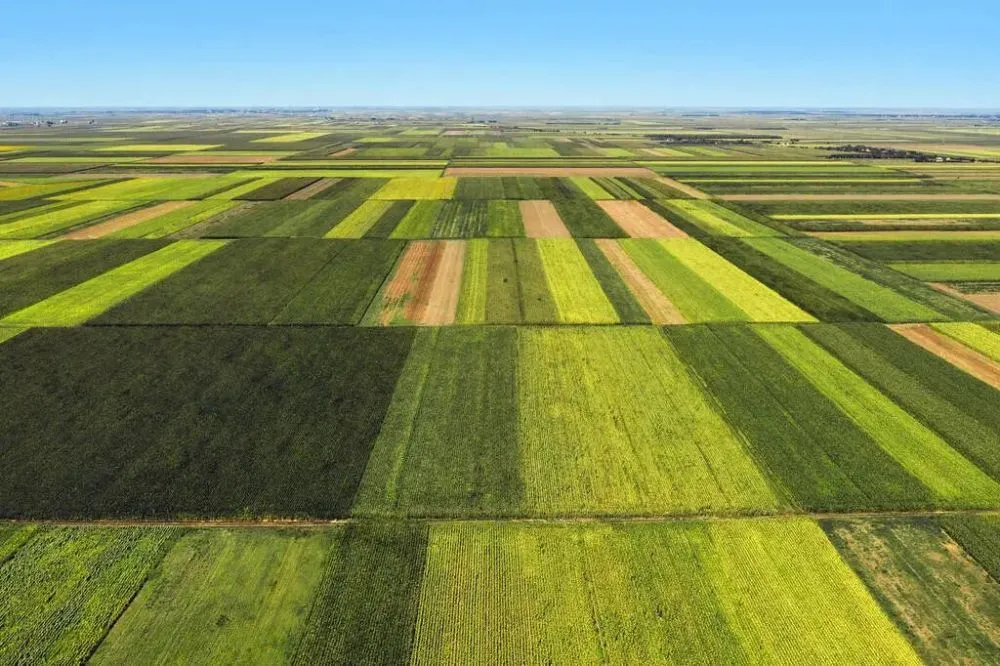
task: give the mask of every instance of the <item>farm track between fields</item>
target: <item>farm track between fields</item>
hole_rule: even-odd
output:
[[[404,523],[431,524],[454,523],[500,523],[536,525],[614,524],[623,523],[651,524],[687,522],[785,520],[804,518],[820,520],[882,519],[931,518],[970,516],[1000,516],[1000,509],[977,510],[958,509],[954,510],[902,510],[823,512],[731,513],[722,513],[654,516],[648,515],[627,515],[544,517],[496,517],[486,516],[464,517],[348,517],[322,520],[312,519],[250,519],[246,520],[224,519],[194,519],[190,520],[172,519],[44,520],[0,519],[0,525],[40,525],[74,527],[175,527],[198,528],[319,528],[357,524]]]

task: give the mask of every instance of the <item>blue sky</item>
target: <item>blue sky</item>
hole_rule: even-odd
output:
[[[214,1],[118,2],[58,1],[41,3],[9,2],[0,13],[0,106],[364,105],[607,106],[760,106],[1000,108],[1000,1],[950,2],[855,0],[776,2],[606,2],[388,2],[382,1],[299,3]]]

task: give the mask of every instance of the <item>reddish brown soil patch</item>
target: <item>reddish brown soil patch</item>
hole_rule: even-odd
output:
[[[271,155],[256,155],[252,154],[242,155],[227,155],[177,154],[146,160],[146,163],[169,164],[261,164],[275,161],[278,157]]]
[[[928,283],[933,287],[947,294],[966,300],[992,312],[996,313],[1000,313],[1000,293],[995,292],[973,293],[964,293],[944,283]]]
[[[444,247],[425,309],[415,317],[416,323],[427,325],[445,325],[454,323],[459,299],[466,248],[466,242],[457,240],[444,241]]]
[[[684,193],[696,199],[706,199],[710,198],[709,195],[696,188],[673,179],[665,176],[656,176],[656,180],[657,180],[674,189]]]
[[[608,200],[596,202],[631,238],[671,238],[688,237],[685,233],[651,210],[638,201],[628,201]]]
[[[114,232],[192,205],[193,201],[169,201],[111,218],[97,224],[69,232],[60,238],[64,239],[75,240],[100,238]]]
[[[723,200],[736,201],[836,201],[842,200],[865,201],[978,201],[983,200],[988,201],[995,200],[1000,201],[1000,195],[994,194],[851,194],[820,194],[791,193],[787,194],[736,194],[720,195],[716,197]]]
[[[959,368],[996,388],[1000,389],[1000,364],[987,357],[936,331],[926,324],[904,324],[889,326],[895,331],[914,343],[946,360]]]
[[[339,178],[325,178],[317,181],[284,197],[285,200],[301,200],[308,199],[327,189],[340,180]]]
[[[335,152],[329,155],[330,158],[341,158],[346,157],[358,151],[356,147],[348,147]]]
[[[656,174],[648,169],[639,167],[537,167],[525,166],[515,167],[450,167],[445,170],[445,176],[521,176],[554,177],[586,176],[597,177],[642,177],[649,178],[656,177]]]
[[[554,205],[549,201],[521,201],[519,205],[526,237],[531,238],[570,238],[571,234],[561,219]]]
[[[650,319],[653,324],[684,324],[686,320],[673,304],[638,267],[619,244],[611,239],[597,239],[595,243],[620,275]]]
[[[395,272],[382,297],[377,320],[380,325],[388,325],[414,322],[427,310],[434,279],[439,265],[444,247],[443,242],[427,241],[414,241],[409,244]]]

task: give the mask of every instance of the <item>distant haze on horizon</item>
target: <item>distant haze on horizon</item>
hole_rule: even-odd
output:
[[[759,109],[974,111],[1000,109],[1000,52],[994,41],[1000,17],[999,3],[962,0],[950,3],[841,0],[828,6],[783,0],[762,5],[728,1],[712,3],[633,2],[614,7],[599,2],[510,2],[476,7],[452,1],[432,3],[392,2],[339,3],[287,9],[259,2],[172,2],[168,9],[147,3],[101,2],[80,3],[58,0],[43,7],[18,2],[5,8],[0,28],[1,107],[173,107],[378,107],[551,108],[590,107],[740,110]]]

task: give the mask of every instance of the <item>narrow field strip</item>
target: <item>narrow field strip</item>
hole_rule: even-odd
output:
[[[712,286],[744,313],[749,321],[766,322],[806,322],[817,321],[814,317],[788,301],[776,292],[762,284],[702,244],[693,239],[672,239],[659,241],[678,261]]]
[[[333,178],[321,178],[303,188],[291,193],[284,197],[285,200],[303,200],[308,199],[326,190],[336,184],[339,179]]]
[[[180,210],[186,209],[196,203],[191,201],[170,201],[140,209],[120,216],[116,216],[102,222],[71,231],[59,238],[70,240],[77,240],[101,238],[120,231]]]
[[[481,324],[486,322],[487,311],[488,263],[489,241],[482,239],[469,240],[466,246],[466,253],[458,306],[456,314],[456,322],[460,324]]]
[[[692,186],[663,175],[658,175],[655,180],[664,184],[673,189],[683,193],[695,199],[707,199],[711,197],[708,194]]]
[[[889,288],[850,271],[825,258],[780,239],[744,238],[743,242],[809,279],[838,294],[886,321],[904,321],[939,320],[945,318],[940,313]]]
[[[956,289],[951,285],[947,284],[930,282],[929,285],[937,290],[956,298],[962,299],[974,304],[987,311],[996,314],[1000,314],[1000,291],[980,293],[964,293]]]
[[[0,239],[29,239],[43,237],[103,217],[138,207],[140,203],[131,201],[89,201],[80,204],[43,213],[0,225]]]
[[[8,327],[4,326],[0,326],[0,344],[12,339],[28,329],[23,327]]]
[[[13,240],[9,241],[0,241],[0,261],[42,248],[55,242],[54,240]]]
[[[572,236],[560,217],[558,212],[551,201],[520,201],[519,205],[525,231],[525,235],[529,238],[568,238]]]
[[[560,322],[569,324],[580,323],[610,324],[619,322],[619,318],[575,242],[568,239],[541,239],[536,242],[544,268],[545,278],[557,309]]]
[[[971,347],[964,344],[957,339],[923,324],[893,325],[892,329],[912,342],[942,358],[980,380],[1000,390],[1000,363]]]
[[[687,234],[645,206],[636,201],[599,201],[598,205],[632,238],[685,238]]]
[[[104,237],[111,238],[163,238],[176,234],[226,212],[241,204],[237,202],[221,201],[194,201],[185,203],[190,204],[151,219],[139,222],[131,226],[112,231]]]
[[[842,231],[815,231],[809,232],[810,236],[836,241],[867,242],[890,241],[933,241],[937,240],[958,241],[991,241],[1000,240],[1000,230],[935,230],[904,230],[892,231],[888,230]]]
[[[362,238],[393,205],[393,201],[373,200],[367,200],[337,224],[325,234],[323,238]]]
[[[889,194],[841,193],[825,194],[789,193],[787,194],[729,194],[717,195],[716,198],[733,201],[892,201],[1000,201],[1000,195],[994,194],[938,193],[932,194],[904,193]]]
[[[941,262],[896,262],[887,264],[893,269],[923,281],[936,281],[940,282],[953,281],[1000,281],[1000,262],[957,262],[943,261]]]
[[[994,361],[1000,363],[1000,333],[985,326],[973,323],[958,322],[952,323],[932,324],[935,329],[988,357]]]
[[[687,321],[682,314],[675,306],[640,269],[615,239],[598,239],[593,241],[622,278],[653,324],[683,324]]]
[[[897,404],[880,392],[794,327],[757,327],[756,332],[854,420],[894,458],[936,494],[942,506],[980,508],[995,506],[1000,499],[1000,485]]]
[[[217,250],[225,245],[225,241],[178,241],[114,269],[3,318],[0,325],[9,326],[75,326],[95,317],[141,291]]]
[[[780,232],[765,225],[745,217],[713,202],[697,200],[660,200],[659,202],[669,210],[674,211],[710,234],[737,237],[764,236],[780,236]]]

